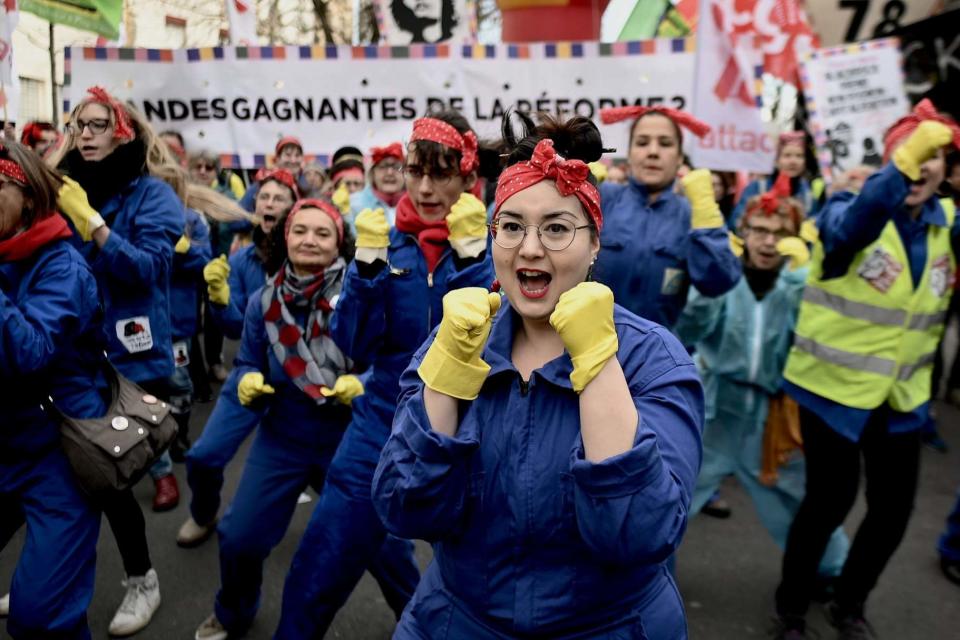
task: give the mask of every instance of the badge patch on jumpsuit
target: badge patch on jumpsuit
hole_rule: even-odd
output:
[[[935,296],[942,298],[953,285],[953,278],[954,274],[951,271],[949,256],[944,255],[934,260],[931,267],[930,280],[930,287]]]
[[[145,316],[139,316],[137,317],[123,319],[116,322],[116,336],[129,353],[138,353],[150,350],[153,346],[153,342],[149,317]]]
[[[661,288],[660,295],[676,295],[681,292],[684,284],[686,275],[684,270],[670,267],[665,268]]]
[[[173,343],[173,353],[174,363],[176,367],[181,367],[188,366],[190,362],[189,352],[190,346],[189,342],[185,341],[181,341]]]
[[[894,283],[904,267],[882,248],[878,247],[861,263],[857,271],[858,275],[866,280],[869,284],[882,293],[886,293]]]

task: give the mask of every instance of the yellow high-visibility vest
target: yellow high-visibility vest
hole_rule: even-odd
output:
[[[886,224],[877,240],[859,252],[843,276],[822,280],[824,252],[820,241],[815,244],[811,266],[800,310],[794,343],[789,355],[784,375],[793,384],[840,404],[861,409],[874,409],[887,401],[895,411],[909,412],[930,399],[932,370],[937,347],[943,334],[957,264],[950,242],[951,228],[956,212],[952,201],[945,199],[940,203],[946,215],[947,226],[927,225],[927,259],[919,285],[914,290],[907,251],[892,220]]]

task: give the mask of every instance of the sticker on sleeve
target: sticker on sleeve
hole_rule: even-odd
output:
[[[116,334],[118,339],[123,345],[129,353],[138,353],[150,350],[153,346],[153,340],[151,331],[150,320],[146,315],[116,321]]]
[[[664,272],[661,289],[661,295],[678,295],[683,289],[686,279],[686,274],[684,270],[670,267],[664,269]]]
[[[952,288],[955,274],[952,272],[949,256],[943,255],[934,260],[931,266],[930,277],[930,287],[935,296],[942,297]]]
[[[185,341],[181,341],[173,343],[173,354],[174,362],[176,367],[184,367],[190,365],[189,348],[189,342]]]
[[[898,262],[886,251],[878,246],[861,264],[857,271],[858,275],[863,278],[873,287],[882,293],[886,293],[894,283],[904,267]]]

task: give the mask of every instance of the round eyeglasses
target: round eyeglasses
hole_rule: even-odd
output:
[[[75,135],[81,135],[85,128],[89,128],[93,135],[98,135],[104,133],[110,125],[109,119],[92,119],[88,121],[77,119],[68,125],[71,132]]]
[[[406,179],[412,182],[418,182],[428,175],[432,183],[438,186],[444,186],[448,184],[457,173],[452,171],[444,173],[432,173],[424,171],[423,167],[412,165],[403,167],[403,174]]]
[[[574,240],[577,230],[590,228],[590,225],[577,226],[572,222],[564,220],[554,220],[538,225],[525,225],[517,221],[500,219],[490,225],[491,234],[495,243],[505,249],[512,249],[521,245],[527,234],[528,228],[536,229],[539,240],[545,249],[552,251],[561,251],[569,247]]]

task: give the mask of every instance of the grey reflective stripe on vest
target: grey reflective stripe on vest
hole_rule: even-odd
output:
[[[902,327],[906,321],[908,315],[905,311],[897,309],[890,309],[853,301],[832,293],[808,285],[805,289],[803,297],[804,301],[824,306],[844,316],[881,325]]]
[[[912,317],[908,325],[909,329],[922,331],[938,325],[945,324],[948,314],[946,310],[931,314],[917,314]]]
[[[897,367],[895,361],[873,356],[858,354],[831,347],[802,336],[796,335],[794,341],[795,347],[825,362],[855,370],[886,376],[891,376]]]
[[[915,362],[908,365],[902,365],[898,373],[897,378],[900,381],[905,381],[912,377],[916,371],[926,366],[932,365],[935,361],[935,352],[932,352],[925,355]]]

